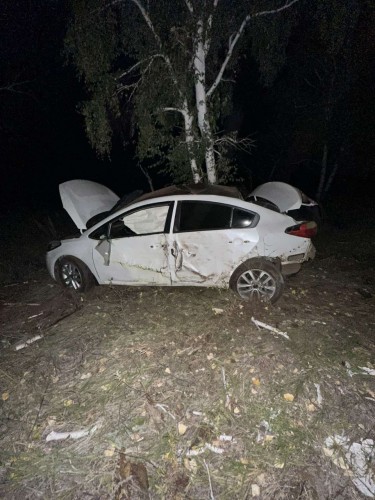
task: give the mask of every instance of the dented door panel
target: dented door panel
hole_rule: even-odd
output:
[[[170,285],[171,283],[168,261],[168,248],[166,234],[156,234],[154,235],[140,235],[132,237],[114,239],[110,241],[110,255],[109,264],[106,266],[106,256],[102,249],[103,242],[99,242],[93,251],[93,258],[95,267],[102,283],[125,284],[131,284],[138,283],[141,285]]]
[[[240,263],[254,255],[259,238],[257,228],[240,230],[236,229],[175,233],[172,238],[171,247],[173,260],[171,260],[171,277],[174,284],[187,283],[211,286],[227,286],[230,277],[234,270]]]

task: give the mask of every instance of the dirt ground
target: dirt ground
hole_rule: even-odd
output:
[[[21,238],[14,241],[14,261],[3,257],[0,293],[0,497],[12,499],[249,499],[352,499],[375,497],[375,342],[374,231],[326,227],[316,244],[318,251],[316,259],[295,276],[288,279],[284,294],[276,305],[242,303],[231,291],[198,288],[100,287],[79,298],[63,290],[49,278],[40,256],[33,262],[30,248],[21,247]],[[286,333],[287,337],[256,326],[252,318]],[[37,336],[42,337],[18,350],[19,345]],[[17,265],[18,273],[11,275],[5,270]]]

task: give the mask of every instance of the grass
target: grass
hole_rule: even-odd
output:
[[[361,498],[350,478],[323,453],[324,440],[330,435],[344,434],[355,440],[374,437],[373,402],[368,399],[375,395],[374,377],[357,374],[350,377],[348,365],[355,372],[359,366],[374,367],[373,298],[366,300],[356,291],[368,273],[368,260],[365,265],[349,255],[334,258],[327,246],[326,253],[288,282],[286,292],[276,306],[243,304],[229,291],[181,288],[99,288],[81,301],[75,313],[52,325],[37,319],[25,323],[30,333],[41,332],[45,338],[21,351],[14,351],[13,346],[17,332],[10,335],[2,350],[0,389],[3,398],[0,402],[0,496],[8,498],[121,498],[191,498],[249,498],[260,489],[262,497],[276,499]],[[37,282],[18,287],[1,288],[1,298],[11,291],[13,301],[39,296],[45,317],[58,292],[40,267]],[[80,439],[46,442],[49,432],[77,431],[83,429],[92,430],[91,434]],[[140,463],[146,467],[149,484],[147,492],[130,480],[129,472]],[[251,321],[252,316],[289,333],[290,341],[256,328]],[[315,383],[319,385],[322,398],[320,403]],[[213,308],[223,309],[223,314],[215,314]],[[226,441],[220,440],[221,435],[232,436]]]

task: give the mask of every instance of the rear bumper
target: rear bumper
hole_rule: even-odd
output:
[[[304,254],[300,254],[292,255],[288,256],[287,260],[281,262],[281,271],[284,276],[295,274],[299,272],[301,268],[303,263],[307,261],[315,258],[316,250],[313,244],[310,242],[309,246]]]

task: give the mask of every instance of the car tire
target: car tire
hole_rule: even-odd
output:
[[[279,299],[283,292],[284,286],[284,280],[280,270],[274,262],[264,259],[250,259],[239,266],[233,273],[229,281],[230,288],[234,291],[244,300],[252,301],[253,300],[262,300],[274,303]]]
[[[80,260],[74,257],[63,257],[58,262],[57,269],[59,282],[61,283],[63,287],[78,293],[82,293],[86,292],[95,285],[96,281],[93,275],[87,266]]]

